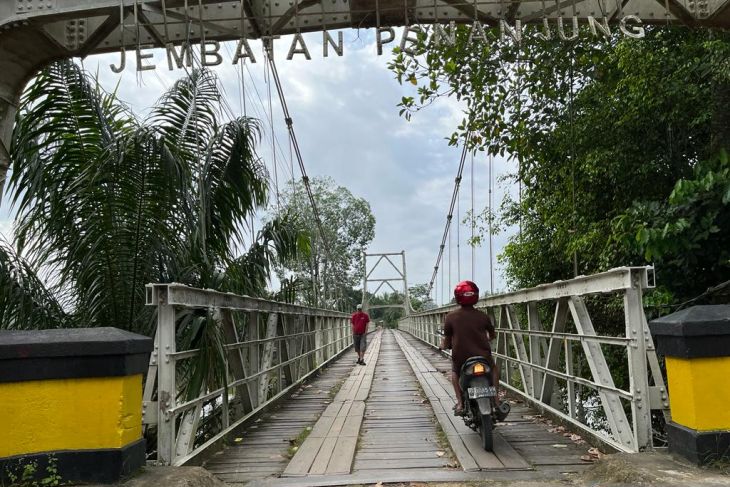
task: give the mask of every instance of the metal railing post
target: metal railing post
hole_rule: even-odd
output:
[[[169,411],[175,407],[177,394],[175,360],[171,355],[176,352],[175,331],[175,308],[167,303],[167,294],[161,291],[158,296],[157,315],[157,336],[159,354],[158,367],[158,396],[159,410],[157,434],[158,463],[164,465],[172,465],[175,459],[176,434],[175,415]]]
[[[637,286],[627,290],[624,294],[624,306],[626,325],[626,337],[632,339],[628,347],[630,388],[633,398],[631,402],[633,434],[636,447],[639,451],[652,448],[651,408],[649,398],[649,383],[647,361],[647,355],[644,322],[645,321],[641,295],[641,288]]]

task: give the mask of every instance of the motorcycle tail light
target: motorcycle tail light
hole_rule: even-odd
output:
[[[484,375],[486,372],[485,364],[477,363],[473,365],[473,372],[472,370],[473,375]]]

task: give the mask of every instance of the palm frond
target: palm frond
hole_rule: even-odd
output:
[[[0,329],[39,329],[68,327],[73,325],[70,317],[38,276],[30,264],[17,254],[10,244],[3,239],[0,239]]]
[[[231,246],[231,238],[237,244],[242,242],[241,230],[245,219],[258,207],[266,203],[268,186],[266,169],[255,152],[255,144],[260,138],[260,127],[257,120],[242,117],[224,125],[211,140],[206,150],[206,156],[202,170],[198,192],[200,208],[199,215],[200,249],[223,257]]]
[[[187,76],[177,81],[160,99],[153,110],[146,124],[156,127],[163,135],[165,140],[169,145],[169,150],[180,157],[189,161],[201,160],[208,142],[218,130],[221,113],[221,94],[215,74],[206,69],[195,69]]]
[[[17,241],[25,249],[35,267],[44,266],[58,275],[59,289],[69,287],[80,319],[90,325],[101,324],[147,332],[143,296],[145,282],[165,280],[168,267],[182,252],[187,220],[178,205],[189,191],[190,172],[188,166],[176,157],[156,131],[139,125],[124,109],[72,63],[53,64],[42,73],[25,96],[13,148],[12,198],[17,202]]]
[[[298,257],[307,258],[311,248],[311,244],[308,233],[302,230],[294,215],[287,214],[278,217],[266,223],[259,232],[256,240],[249,248],[246,253],[232,262],[226,270],[226,290],[242,294],[255,295],[261,295],[264,291],[274,266]]]

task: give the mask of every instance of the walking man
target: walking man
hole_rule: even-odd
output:
[[[357,310],[351,317],[352,329],[354,348],[358,356],[357,364],[362,365],[366,365],[363,359],[366,348],[366,340],[367,328],[370,318],[368,314],[362,311],[362,304],[357,304]]]

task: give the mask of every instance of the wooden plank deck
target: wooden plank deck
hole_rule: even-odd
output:
[[[523,470],[532,468],[528,462],[506,441],[501,436],[497,428],[494,432],[494,452],[487,452],[482,448],[479,435],[465,425],[462,419],[454,416],[451,409],[454,403],[454,392],[451,384],[444,374],[438,371],[411,343],[406,340],[401,332],[396,331],[395,336],[399,345],[412,367],[432,407],[438,421],[448,439],[450,445],[462,467],[466,471],[483,470]]]
[[[290,444],[305,428],[313,425],[332,402],[330,391],[342,383],[352,370],[355,360],[355,353],[347,352],[339,359],[323,370],[321,374],[306,384],[284,404],[276,410],[247,427],[237,442],[235,437],[231,445],[215,455],[204,466],[224,482],[235,483],[245,483],[251,480],[280,475],[290,461],[288,454]]]
[[[536,420],[536,412],[519,400],[511,399],[511,411],[506,421],[498,424],[495,432],[499,432],[499,436],[508,444],[530,465],[537,471],[565,473],[581,471],[590,465],[581,460],[581,456],[587,453],[589,445],[578,445],[562,435],[548,431],[549,427]],[[442,384],[448,384],[448,392],[453,395],[450,382],[447,375],[451,369],[450,359],[409,334],[399,332],[403,340],[420,353],[427,363],[436,370],[443,379]],[[441,400],[442,407],[448,406],[448,412],[454,420],[458,419],[451,415],[453,402],[452,398],[450,403]],[[495,450],[499,452],[501,447],[495,446]]]
[[[366,403],[366,415],[361,429],[360,446],[355,457],[353,473],[366,471],[381,472],[385,470],[417,469],[444,469],[450,461],[449,451],[440,444],[432,410],[423,400],[417,381],[405,357],[396,342],[394,333],[387,329],[383,336],[378,363],[375,373],[373,385]]]
[[[373,337],[364,358],[367,365],[355,367],[347,378],[331,403],[314,426],[310,434],[301,446],[283,472],[281,477],[299,477],[313,475],[333,475],[350,473],[365,409],[365,401],[370,391],[379,354],[382,332],[378,332]]]
[[[589,466],[579,459],[588,449],[548,430],[548,426],[535,420],[535,411],[514,400],[508,421],[497,428],[495,455],[480,450],[478,436],[452,415],[453,392],[446,374],[451,369],[449,359],[408,334],[385,330],[370,345],[365,367],[354,365],[354,353],[348,352],[273,414],[250,427],[241,441],[213,458],[205,466],[226,483],[254,486],[324,486],[386,482],[428,481],[523,480],[561,480],[565,473],[579,471]],[[290,463],[287,453],[289,442],[308,426],[313,429]],[[440,424],[453,451],[438,432]],[[332,398],[329,391],[340,384],[339,392]],[[462,464],[455,468],[454,456]]]

